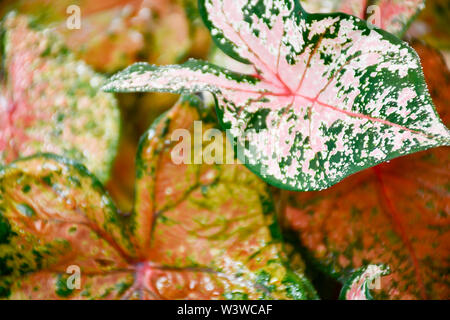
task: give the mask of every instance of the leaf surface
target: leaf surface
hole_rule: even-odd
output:
[[[0,216],[2,220],[0,236],[0,283],[3,295],[12,298],[87,298],[162,299],[316,299],[315,291],[303,274],[291,270],[286,264],[287,259],[283,253],[279,229],[274,217],[273,206],[265,184],[242,165],[173,164],[171,155],[177,144],[170,141],[174,130],[185,128],[187,133],[193,129],[194,121],[200,119],[196,108],[188,100],[172,109],[157,122],[142,139],[137,157],[136,200],[134,211],[128,216],[119,215],[108,197],[94,178],[89,175],[84,167],[47,155],[18,161],[6,167],[0,175]],[[81,268],[81,290],[68,290],[65,286],[67,275],[65,271],[72,264]],[[209,144],[203,145],[200,139],[200,145],[188,144],[193,156],[200,150],[206,150]],[[216,129],[224,144],[228,142],[220,131]],[[41,245],[36,247],[35,242],[39,239]],[[205,132],[212,125],[204,125]]]
[[[427,90],[419,60],[413,49],[395,37],[381,30],[368,28],[367,24],[359,19],[341,13],[318,15],[305,13],[297,0],[269,0],[253,3],[246,1],[234,1],[231,5],[221,0],[200,1],[200,11],[218,46],[232,57],[252,64],[256,72],[254,76],[237,74],[204,62],[192,60],[182,65],[158,67],[145,64],[136,64],[113,77],[103,88],[108,91],[156,91],[181,92],[211,91],[217,99],[217,111],[222,127],[228,130],[239,150],[238,157],[250,169],[272,185],[289,190],[318,190],[327,188],[353,173],[399,156],[450,143],[450,132],[440,121]]]
[[[119,129],[119,113],[114,95],[102,93],[99,89],[104,81],[103,77],[94,73],[84,62],[76,61],[63,45],[58,37],[48,29],[40,31],[30,27],[28,18],[24,16],[9,15],[3,23],[4,33],[4,63],[6,75],[0,86],[0,166],[19,158],[31,155],[37,152],[49,152],[59,154],[82,162],[103,181],[107,180],[111,163],[115,155]]]
[[[381,290],[372,291],[376,298],[408,299],[420,298],[447,299],[450,295],[450,287],[445,278],[448,273],[449,231],[449,205],[450,201],[449,184],[450,153],[448,148],[438,148],[394,160],[354,175],[326,191],[310,193],[292,193],[286,215],[286,220],[290,229],[298,232],[301,243],[308,249],[313,259],[322,270],[345,283],[354,270],[368,264],[384,264],[390,267],[392,273],[381,280]],[[450,76],[443,60],[434,50],[416,42],[414,46],[421,56],[427,81],[442,118],[448,123],[450,106],[447,98],[450,86]]]
[[[406,1],[402,0],[378,0],[372,5],[379,6],[380,22],[377,26],[399,37],[403,36],[412,22],[425,7],[425,0],[410,0]]]

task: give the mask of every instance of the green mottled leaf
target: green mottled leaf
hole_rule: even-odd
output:
[[[307,11],[317,13],[341,12],[356,16],[361,19],[366,19],[373,25],[383,29],[399,37],[403,36],[412,21],[425,6],[425,0],[377,0],[373,1],[361,0],[303,0],[302,3]]]
[[[134,280],[132,275],[128,270],[128,260],[123,256],[133,257],[136,253],[122,222],[123,218],[118,215],[110,199],[104,192],[99,181],[95,178],[80,164],[53,155],[46,154],[20,160],[5,167],[0,172],[0,234],[2,234],[0,244],[0,296],[15,299],[49,299],[81,297],[84,290],[69,290],[66,285],[68,267],[77,265],[81,270],[81,282],[84,289],[90,293],[85,298],[98,298],[103,295],[107,298],[113,298],[119,295],[114,286],[121,281],[129,282]]]
[[[125,216],[119,215],[97,180],[82,166],[55,156],[43,155],[17,161],[4,168],[0,176],[0,293],[6,298],[51,299],[81,298],[164,299],[311,299],[317,297],[311,285],[302,273],[293,271],[287,266],[273,206],[265,184],[242,165],[174,164],[171,156],[178,144],[171,138],[177,128],[193,133],[194,121],[200,119],[194,100],[185,100],[160,118],[141,140],[137,157],[136,200],[133,212]],[[81,273],[81,288],[75,290],[67,285],[67,266],[79,266]],[[193,157],[201,150],[206,150],[208,143],[197,145],[190,140],[187,144]],[[223,144],[227,142],[220,130],[216,130]],[[205,122],[202,130],[212,129],[212,125]],[[22,214],[31,209],[35,214]]]
[[[48,29],[40,30],[31,27],[28,17],[11,14],[6,17],[3,23],[4,36],[4,48],[3,61],[5,77],[0,85],[0,166],[10,162],[18,158],[31,155],[37,152],[49,152],[59,154],[82,162],[103,181],[107,180],[111,163],[115,155],[119,132],[119,111],[114,97],[99,90],[104,81],[103,77],[95,73],[84,63],[74,59],[54,33]]]
[[[255,68],[255,76],[242,75],[202,62],[192,60],[182,65],[158,67],[145,64],[137,64],[114,76],[104,88],[108,91],[166,91],[179,93],[189,91],[210,91],[215,95],[217,102],[217,113],[223,129],[227,129],[237,146],[239,159],[252,171],[274,186],[291,190],[319,190],[329,187],[349,175],[393,158],[433,147],[450,144],[450,134],[437,115],[426,86],[417,53],[405,43],[385,31],[370,27],[360,19],[340,13],[325,15],[307,14],[296,0],[235,1],[231,4],[222,0],[202,0],[199,7],[206,24],[219,47],[231,56],[250,63]]]

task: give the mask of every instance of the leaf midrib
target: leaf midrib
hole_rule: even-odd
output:
[[[419,287],[420,293],[423,299],[427,299],[427,295],[422,275],[421,274],[420,265],[418,259],[411,242],[406,232],[405,227],[400,218],[400,216],[386,189],[383,179],[383,175],[382,170],[378,167],[374,167],[373,170],[376,179],[375,180],[379,187],[378,197],[379,197],[381,203],[387,204],[385,210],[382,210],[388,217],[394,227],[394,229],[399,236],[408,252],[412,262],[414,268],[414,272],[417,283]]]

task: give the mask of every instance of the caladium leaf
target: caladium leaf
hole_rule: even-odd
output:
[[[449,152],[444,149],[437,149],[395,160],[388,164],[381,165],[375,169],[366,170],[325,191],[294,195],[287,209],[286,220],[291,229],[298,233],[302,244],[309,250],[314,261],[317,261],[322,270],[345,282],[352,271],[368,263],[380,263],[388,265],[393,273],[382,280],[381,290],[373,293],[379,298],[405,299],[418,298],[446,299],[450,294],[450,287],[444,279],[449,267],[448,258],[449,246],[448,217],[449,213],[448,174]]]
[[[105,195],[99,182],[81,165],[55,156],[43,155],[15,162],[3,168],[0,173],[0,296],[15,299],[52,299],[60,297],[112,298],[119,295],[120,288],[133,280],[133,275],[128,270],[128,261],[123,257],[135,255],[128,233],[120,222],[122,218],[117,213],[109,198]],[[68,269],[71,265],[81,270],[81,278],[84,290],[75,290],[68,285]]]
[[[389,266],[393,273],[381,279],[381,291],[377,290],[373,291],[375,298],[409,299],[416,298],[447,299],[450,295],[450,286],[445,279],[449,266],[448,256],[449,248],[449,173],[450,154],[448,148],[439,148],[397,159],[357,174],[326,191],[310,193],[292,193],[287,210],[285,219],[290,228],[298,233],[301,242],[309,251],[313,259],[323,271],[344,282],[348,279],[354,270],[368,264],[384,264]],[[425,47],[419,45],[418,50],[423,58],[426,76],[441,115],[447,124],[449,123],[449,106],[447,97],[441,95],[450,85],[450,75],[443,60],[438,58]]]
[[[373,1],[361,0],[333,0],[329,1],[313,0],[304,0],[302,3],[307,11],[316,13],[341,12],[356,16],[362,19],[367,19],[373,25],[383,29],[399,37],[403,36],[412,21],[425,6],[425,0],[377,0]]]
[[[64,17],[58,29],[63,36],[67,44],[79,57],[98,70],[111,73],[117,71],[134,62],[142,60],[160,64],[177,62],[180,58],[185,56],[189,50],[193,40],[190,31],[190,25],[183,8],[180,3],[169,0],[149,1],[130,0],[105,3],[104,7],[89,14],[85,14],[95,8],[92,1],[88,1],[80,7],[83,13],[82,28],[73,30],[67,29]]]
[[[84,167],[55,156],[44,155],[18,161],[4,168],[0,176],[0,292],[8,298],[165,299],[226,299],[249,298],[286,299],[317,298],[314,290],[304,275],[290,270],[285,264],[286,258],[282,251],[280,232],[274,218],[273,207],[265,184],[241,165],[214,165],[174,164],[170,158],[177,145],[170,140],[176,129],[192,130],[200,116],[189,100],[174,107],[156,123],[142,139],[137,158],[136,202],[132,215],[120,216],[97,180],[90,175]],[[66,271],[69,266],[78,266],[80,270],[80,289],[71,289]],[[186,144],[195,156],[195,141]],[[200,150],[205,150],[209,146],[200,144]]]
[[[241,0],[231,4],[222,0],[205,0],[199,2],[200,11],[218,46],[231,56],[252,64],[257,72],[255,76],[237,74],[206,63],[192,60],[182,65],[158,67],[142,64],[137,64],[114,76],[104,88],[108,91],[167,91],[172,92],[211,91],[217,99],[217,113],[223,128],[228,130],[240,150],[238,155],[248,168],[262,177],[266,182],[281,188],[295,190],[316,190],[329,187],[352,173],[399,156],[433,147],[450,143],[450,132],[440,121],[427,90],[417,55],[406,43],[381,30],[370,28],[360,19],[340,13],[325,15],[307,14],[296,0],[266,0],[255,3]]]
[[[3,63],[6,75],[0,86],[1,93],[0,106],[0,166],[10,162],[20,157],[32,155],[37,152],[50,152],[60,154],[82,162],[103,181],[107,179],[111,163],[115,155],[120,127],[119,111],[114,95],[103,93],[99,89],[104,81],[102,76],[95,74],[84,62],[76,61],[63,45],[57,36],[49,30],[36,30],[30,27],[28,17],[10,14],[3,23],[4,37],[4,48]]]
[[[114,72],[136,61],[136,55],[144,48],[143,26],[145,22],[148,26],[151,15],[145,15],[138,16],[139,1],[133,0],[107,0],[93,1],[79,0],[75,3],[71,0],[48,1],[34,0],[16,0],[9,3],[3,0],[0,6],[0,15],[10,11],[15,11],[21,14],[33,15],[33,24],[51,27],[55,32],[59,33],[66,46],[72,51],[77,58],[84,61],[96,70],[103,72]],[[76,26],[78,21],[80,25]]]
[[[343,300],[374,300],[369,290],[376,289],[377,285],[379,286],[380,280],[381,277],[389,274],[389,268],[383,265],[368,265],[354,272],[348,281],[343,287],[339,298]]]

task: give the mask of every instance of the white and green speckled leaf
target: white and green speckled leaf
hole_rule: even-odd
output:
[[[370,290],[381,290],[381,277],[390,274],[390,270],[388,266],[382,265],[367,265],[355,271],[349,279],[344,285],[341,291],[339,299],[344,300],[373,300]]]
[[[142,64],[134,65],[113,77],[103,89],[110,91],[211,91],[217,99],[217,113],[223,129],[228,129],[238,148],[244,149],[239,159],[250,169],[272,185],[288,190],[317,190],[327,188],[353,173],[399,156],[438,146],[450,144],[450,133],[440,120],[428,92],[417,53],[405,43],[385,31],[368,27],[365,21],[342,13],[324,14],[307,14],[297,0],[263,0],[255,2],[241,0],[230,3],[222,0],[199,1],[201,13],[218,46],[230,55],[253,64],[255,76],[237,74],[209,64],[192,60],[182,65],[158,67]]]
[[[100,87],[106,79],[94,72],[84,62],[78,61],[69,53],[55,33],[48,29],[38,30],[30,25],[30,19],[24,16],[11,14],[3,21],[4,41],[3,63],[5,78],[0,85],[0,165],[4,165],[18,158],[31,155],[38,152],[52,152],[74,159],[83,163],[104,182],[108,177],[111,163],[115,155],[120,129],[120,118],[116,100],[112,94],[101,92]]]
[[[425,6],[425,0],[377,0],[373,1],[363,0],[303,0],[301,2],[306,11],[316,13],[341,12],[356,16],[362,19],[368,18],[370,23],[391,33],[399,37],[403,35],[411,22]]]

